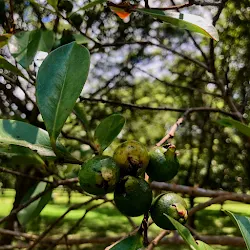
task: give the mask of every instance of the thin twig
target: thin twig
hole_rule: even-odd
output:
[[[157,246],[162,239],[168,234],[169,234],[170,231],[167,230],[163,230],[162,232],[155,237],[156,238],[152,240],[147,249],[148,250],[153,250],[155,246]]]
[[[55,184],[54,183],[43,178],[41,178],[34,176],[26,174],[19,172],[9,169],[2,167],[0,167],[0,172],[3,172],[18,176],[19,176],[31,179],[44,182],[51,184]]]
[[[185,108],[181,108],[161,107],[154,107],[139,105],[128,103],[119,102],[110,100],[107,100],[94,98],[80,97],[80,101],[85,101],[94,102],[105,103],[114,106],[120,106],[125,107],[131,109],[150,110],[155,111],[169,111],[181,113],[186,113],[186,116],[190,114],[190,113],[199,112],[204,112],[221,113],[227,116],[234,118],[236,117],[236,114],[225,111],[220,109],[208,107],[199,107]]]
[[[27,249],[27,250],[31,250],[32,249],[40,242],[41,242],[44,237],[60,222],[70,211],[78,209],[83,206],[88,204],[94,200],[98,199],[98,197],[94,198],[92,198],[85,202],[79,204],[75,204],[70,207],[59,217],[44,231],[43,232]]]
[[[178,119],[176,123],[172,126],[170,130],[167,134],[167,135],[162,138],[156,145],[156,146],[160,146],[166,142],[168,140],[174,137],[176,131],[179,126],[183,123],[184,119],[183,117],[182,117]]]

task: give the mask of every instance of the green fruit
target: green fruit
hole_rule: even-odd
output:
[[[73,13],[69,18],[71,22],[72,22],[74,26],[79,28],[81,25],[83,21],[83,19],[81,15],[76,13]]]
[[[138,176],[144,174],[149,161],[149,157],[148,152],[145,146],[138,142],[133,140],[129,141],[127,141],[119,145],[114,152],[114,153],[113,157],[116,163],[120,166],[121,174],[123,176],[127,175]]]
[[[163,147],[155,147],[149,152],[150,158],[150,160],[147,168],[146,171],[151,180],[160,181],[168,181],[172,179],[178,172],[180,166],[175,152],[175,146],[170,146],[167,150]]]
[[[64,10],[68,13],[72,11],[73,7],[73,5],[70,1],[66,0],[62,0],[58,5],[58,9],[61,11]]]
[[[81,169],[79,172],[79,179],[80,185],[84,190],[85,191],[91,194],[98,195],[103,195],[110,192],[114,192],[115,186],[119,180],[119,168],[111,157],[107,156],[95,156],[95,157],[89,160],[85,163],[83,164]]]
[[[178,195],[174,193],[164,193],[166,194],[162,194],[155,198],[152,205],[150,210],[151,216],[156,225],[163,229],[168,230],[175,230],[175,228],[168,218],[164,215],[164,213],[170,216],[182,224],[184,224],[187,220],[188,216],[187,211],[187,205],[183,198],[182,198]]]
[[[139,216],[147,212],[149,209],[151,205],[152,199],[152,191],[149,185],[144,179],[131,176],[125,176],[118,184],[115,190],[114,195],[114,200],[117,207],[120,211],[122,213],[125,215],[134,217]]]

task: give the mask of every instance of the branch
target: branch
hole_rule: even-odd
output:
[[[95,145],[92,141],[82,138],[80,138],[69,135],[66,133],[62,131],[61,130],[61,134],[62,134],[64,138],[72,140],[75,140],[83,144],[89,145],[94,152],[97,153],[98,153],[98,149],[96,145],[96,143]]]
[[[227,116],[234,118],[237,116],[236,114],[225,111],[220,109],[208,107],[201,107],[185,108],[181,108],[161,107],[154,107],[139,105],[114,101],[101,99],[81,97],[79,97],[79,98],[81,102],[85,101],[92,102],[96,102],[105,103],[114,106],[119,106],[126,107],[130,109],[150,110],[157,111],[169,111],[183,113],[181,112],[185,113],[186,116],[190,114],[190,113],[199,112],[206,112],[221,113]]]
[[[235,193],[226,191],[222,191],[216,190],[218,191],[195,187],[173,184],[161,182],[157,182],[153,181],[151,184],[151,188],[161,190],[172,191],[178,193],[187,194],[191,196],[200,197],[210,197],[227,196],[227,200],[238,201],[246,203],[250,203],[250,195],[245,194]]]
[[[66,244],[69,245],[69,241],[68,237],[70,233],[74,231],[80,224],[84,219],[86,217],[87,213],[96,208],[108,202],[110,202],[113,200],[104,200],[102,203],[98,204],[96,204],[92,206],[87,209],[86,210],[82,217],[79,219],[78,220],[69,230],[60,237],[57,239],[56,240],[51,247],[52,248],[56,246],[64,239],[66,239]]]
[[[238,237],[226,236],[222,235],[218,236],[210,235],[206,236],[200,235],[200,239],[208,244],[215,245],[234,246],[245,247],[245,243],[242,237]],[[67,238],[67,242],[66,244],[66,240],[58,242],[57,245],[63,245],[67,244],[73,246],[71,245],[90,244],[110,244],[119,240],[122,237],[105,237],[91,238],[75,237],[75,235],[71,235],[73,236]],[[0,233],[2,234],[11,235],[15,236],[19,238],[22,237],[28,240],[33,240],[37,239],[38,236],[33,234],[21,233],[20,232],[3,229],[0,228]],[[174,244],[174,245],[187,244],[179,237],[177,237],[173,236],[175,237],[166,238],[159,242],[160,245],[167,245]],[[50,245],[55,243],[58,240],[54,238],[56,237],[50,237],[43,239],[41,243]]]
[[[183,86],[174,84],[158,78],[144,70],[139,68],[140,67],[134,66],[134,68],[144,73],[158,81],[166,85],[167,86],[168,86],[176,88],[185,89],[183,90],[197,91],[203,94],[205,94],[218,97],[222,97],[221,95],[208,92],[204,91],[203,91],[200,89],[187,86]],[[175,74],[179,74],[177,73],[175,72]],[[209,81],[205,81],[206,83]]]
[[[21,173],[22,172],[13,171],[13,170],[1,167],[0,168],[0,172],[3,172],[18,176],[19,176],[31,179],[44,182],[51,184],[55,184],[54,183],[45,179],[30,175]]]
[[[206,202],[202,203],[199,204],[195,206],[191,209],[190,209],[188,213],[189,215],[190,216],[191,216],[198,211],[210,206],[214,204],[222,203],[227,200],[230,200],[231,199],[231,195],[222,195],[224,196],[220,196],[213,198]]]
[[[165,137],[164,137],[155,145],[157,146],[161,146],[163,144],[169,139],[173,138],[178,127],[183,123],[184,119],[183,117],[182,117],[178,119],[176,123],[172,126],[170,130]]]
[[[164,230],[158,235],[156,236],[158,237],[154,237],[156,238],[152,240],[147,249],[147,250],[151,250],[155,248],[154,247],[158,245],[161,240],[167,235],[171,232],[170,231]]]
[[[0,219],[0,224],[1,224],[7,220],[12,216],[16,214],[23,209],[44,195],[48,192],[53,189],[53,186],[52,186],[48,188],[42,192],[34,196],[30,199],[16,208],[17,209],[12,210],[10,214],[7,216]]]
[[[79,204],[75,204],[70,207],[59,217],[39,236],[27,249],[28,250],[30,250],[34,248],[52,229],[67,215],[70,211],[78,209],[83,206],[88,204],[94,200],[98,199],[98,197],[94,197],[96,198],[92,198],[85,202]]]

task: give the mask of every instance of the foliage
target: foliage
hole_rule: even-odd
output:
[[[248,100],[249,92],[249,17],[247,0],[237,2],[228,0],[213,4],[190,1],[184,5],[165,8],[148,6],[148,1],[144,1],[145,8],[141,7],[136,0],[119,4],[102,1],[77,1],[69,8],[63,7],[62,1],[52,0],[47,3],[32,1],[12,1],[8,3],[0,0],[0,45],[1,49],[0,64],[1,68],[0,87],[1,106],[0,147],[1,172],[15,176],[17,178],[1,180],[2,185],[8,186],[15,180],[16,197],[11,214],[0,219],[5,229],[13,230],[18,221],[22,224],[35,218],[48,203],[50,196],[45,195],[32,202],[32,190],[46,181],[53,190],[62,184],[70,196],[72,191],[77,191],[90,199],[78,204],[74,204],[42,233],[29,239],[27,235],[22,236],[30,243],[27,249],[33,249],[38,244],[46,248],[44,238],[70,211],[78,209],[82,206],[86,207],[84,214],[74,225],[52,242],[52,248],[69,234],[74,233],[88,212],[103,204],[113,202],[113,197],[98,196],[92,197],[79,187],[77,176],[80,164],[96,155],[111,155],[119,141],[134,139],[150,147],[160,140],[169,128],[171,128],[160,144],[168,142],[175,143],[180,153],[180,171],[172,182],[186,185],[184,190],[197,186],[202,188],[221,189],[237,193],[223,193],[228,200],[246,201],[250,198],[244,194],[250,182],[250,171],[248,167],[250,147],[245,135],[249,136],[248,126],[249,106]],[[137,233],[143,236],[143,245],[151,247],[147,239],[148,217],[146,212]],[[0,238],[0,244],[12,247],[14,240],[13,234]],[[214,199],[203,204],[204,208],[214,202],[224,202],[222,195],[218,190]],[[183,194],[189,194],[190,210],[195,209],[192,192],[183,191]],[[182,113],[183,127],[176,123],[178,113]],[[189,225],[195,228],[195,214],[191,214]],[[193,241],[193,245],[209,249],[205,244]],[[213,19],[208,21],[201,17],[213,13]],[[114,15],[106,6],[110,7],[119,17],[128,18],[123,21]],[[198,5],[208,5],[203,8],[205,15],[199,11]],[[228,123],[239,130],[239,134],[229,128]],[[217,29],[221,39],[218,43],[206,37],[218,40]],[[100,200],[100,203],[90,206],[92,200]],[[224,121],[225,128],[215,121],[219,120]],[[124,244],[132,238],[128,238],[117,244]],[[206,38],[192,32],[203,33]],[[127,123],[120,134],[126,119]],[[183,6],[188,8],[182,12]]]

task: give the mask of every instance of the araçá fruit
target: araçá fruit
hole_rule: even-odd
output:
[[[188,216],[187,209],[187,205],[183,198],[178,195],[174,193],[163,193],[165,194],[161,194],[155,198],[150,209],[150,213],[153,221],[154,221],[156,225],[163,229],[168,230],[175,230],[175,228],[168,218],[163,214],[166,214],[173,218],[182,224],[184,224],[187,220]]]
[[[116,206],[119,210],[119,211],[125,215],[133,217],[139,216],[147,212],[148,212],[149,209],[151,205],[152,199],[152,191],[149,185],[144,179],[131,176],[125,176],[117,185],[114,194],[114,199]]]
[[[72,22],[75,27],[79,28],[81,25],[83,21],[83,19],[81,15],[77,13],[73,13],[73,14],[69,16],[70,21]]]
[[[103,195],[110,192],[114,192],[115,186],[118,182],[120,177],[120,172],[119,168],[115,162],[111,157],[107,156],[95,156],[82,165],[81,169],[79,172],[79,179],[80,185],[83,189],[85,191],[91,194],[96,195]]]
[[[58,5],[58,8],[60,11],[64,10],[68,13],[72,11],[73,7],[73,5],[70,1],[66,0],[61,0]]]
[[[172,145],[166,149],[163,147],[155,147],[149,152],[150,158],[148,166],[146,170],[146,172],[150,178],[151,180],[160,181],[168,181],[172,179],[178,172],[180,166],[175,151],[176,149],[174,145]]]
[[[149,162],[149,157],[148,152],[145,146],[139,142],[132,140],[125,142],[121,144],[116,148],[114,152],[113,157],[116,163],[120,166],[121,176],[131,175],[132,176],[139,176],[145,173],[146,168]]]

